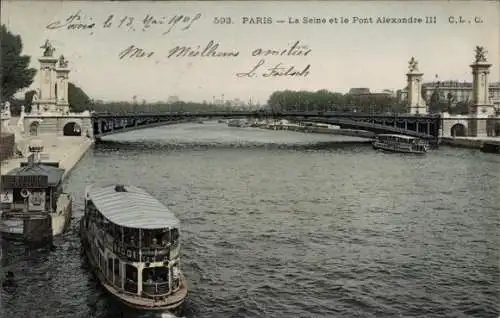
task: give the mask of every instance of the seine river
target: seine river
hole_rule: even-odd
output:
[[[16,245],[4,247],[3,265],[15,272],[16,287],[1,289],[1,318],[153,317],[154,315],[129,311],[118,304],[103,291],[82,260],[76,222],[81,217],[84,186],[94,182],[113,182],[134,183],[148,190],[171,208],[182,222],[182,266],[189,283],[190,293],[183,316],[192,317],[498,317],[500,298],[500,156],[477,151],[443,147],[422,157],[375,152],[370,145],[337,143],[349,137],[231,128],[220,123],[179,125],[138,131],[111,137],[88,152],[67,180],[67,188],[74,196],[74,218],[71,231],[55,241],[52,249],[29,249]]]

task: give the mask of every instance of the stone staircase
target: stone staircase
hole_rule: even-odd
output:
[[[40,122],[39,131],[46,133],[52,133],[57,134],[58,130],[57,123],[57,119],[55,118],[45,118],[41,121]]]

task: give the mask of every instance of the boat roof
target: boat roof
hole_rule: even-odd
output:
[[[379,134],[376,136],[389,137],[393,137],[403,139],[407,139],[409,140],[414,139],[418,139],[418,138],[410,136],[395,134]]]
[[[111,222],[119,226],[133,228],[150,229],[179,228],[180,222],[176,217],[165,205],[141,188],[131,185],[108,185],[106,186],[89,186],[86,191],[86,197],[91,200],[99,212],[107,219]]]
[[[29,177],[34,176],[34,177],[39,176],[47,176],[48,186],[54,186],[58,184],[62,181],[63,176],[65,172],[65,169],[60,168],[49,165],[39,164],[28,164],[13,169],[6,174],[6,176],[21,176],[25,177],[25,176]]]

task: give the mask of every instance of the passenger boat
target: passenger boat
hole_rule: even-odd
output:
[[[244,126],[243,122],[239,119],[233,119],[228,121],[228,127],[242,127]]]
[[[41,162],[41,153],[44,148],[40,145],[34,145],[29,147],[31,153],[27,162],[23,162],[16,168],[1,176],[0,195],[0,229],[3,239],[33,242],[47,241],[64,232],[69,226],[72,214],[72,197],[63,191],[62,183],[65,169],[60,168],[58,162]]]
[[[173,310],[179,308],[187,296],[187,287],[186,280],[180,269],[180,222],[163,204],[142,189],[131,185],[110,185],[101,187],[95,186],[87,187],[85,193],[85,211],[80,223],[80,235],[83,249],[96,275],[105,289],[125,304],[135,309],[152,310]]]
[[[389,134],[378,134],[372,144],[375,149],[379,149],[393,152],[406,153],[425,154],[429,148],[429,144],[425,141],[418,138],[403,135]]]

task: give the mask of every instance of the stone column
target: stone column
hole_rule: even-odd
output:
[[[486,52],[483,47],[476,46],[476,55],[474,63],[469,66],[472,68],[473,80],[472,104],[469,110],[469,136],[480,137],[488,136],[488,118],[495,117],[495,109],[493,103],[490,102],[489,97],[489,89],[488,76],[491,65],[486,61]]]
[[[56,83],[56,74],[55,70],[57,61],[57,58],[50,56],[43,56],[38,59],[40,64],[39,78],[40,84],[40,88],[39,92],[38,101],[42,112],[45,108],[49,111],[54,111],[56,103],[55,89]]]
[[[56,102],[58,111],[64,114],[69,112],[68,90],[68,86],[69,74],[70,70],[67,68],[67,64],[59,64],[57,68],[55,69],[56,73],[57,85],[57,100]]]
[[[427,106],[425,102],[422,97],[422,81],[423,73],[419,72],[418,67],[418,63],[413,56],[409,62],[409,72],[405,75],[407,75],[407,85],[408,97],[407,101],[410,114],[427,114]]]

